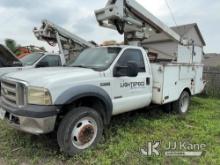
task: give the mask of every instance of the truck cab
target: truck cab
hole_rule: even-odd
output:
[[[59,54],[47,53],[33,53],[24,57],[20,60],[24,66],[29,67],[35,68],[46,67],[54,67],[63,66],[64,62],[61,59],[61,58]]]
[[[40,53],[33,53],[23,57],[20,59],[16,58],[16,56],[7,48],[3,45],[0,44],[0,77],[1,77],[6,74],[12,72],[19,71],[27,69],[45,67],[53,67],[62,66],[65,64],[65,60],[59,54],[39,52]]]

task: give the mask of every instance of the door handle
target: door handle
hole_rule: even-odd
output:
[[[146,80],[146,85],[150,85],[150,77],[147,77]]]

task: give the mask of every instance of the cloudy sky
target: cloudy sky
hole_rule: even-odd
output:
[[[111,39],[120,41],[122,38],[118,33],[98,26],[94,16],[94,10],[104,7],[107,0],[41,0],[0,0],[0,43],[3,43],[5,38],[12,38],[22,45],[28,45],[33,44],[39,46],[44,46],[50,50],[54,50],[45,43],[37,40],[32,33],[32,29],[35,27],[39,27],[42,19],[47,19],[88,40],[93,40],[99,43],[105,40],[109,40]],[[204,52],[211,52],[220,53],[220,35],[219,31],[220,25],[220,0],[214,0],[210,1],[204,0],[167,0],[175,16],[176,22],[179,25],[197,22],[207,44]],[[168,8],[164,0],[136,0],[139,2],[147,9],[169,26],[173,26],[175,25]]]

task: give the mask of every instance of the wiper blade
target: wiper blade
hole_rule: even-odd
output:
[[[71,67],[76,67],[90,69],[95,70],[96,68],[90,66],[78,65],[74,65]]]
[[[82,65],[74,65],[71,67],[75,67],[86,68],[90,68],[90,67]]]

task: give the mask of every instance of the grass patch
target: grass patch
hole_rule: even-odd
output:
[[[189,113],[187,114],[185,118],[181,118],[177,115],[164,113],[162,110],[142,110],[117,116],[113,118],[110,126],[106,130],[101,143],[94,149],[89,150],[83,154],[72,157],[67,157],[60,153],[55,134],[40,136],[34,136],[17,131],[8,127],[4,122],[0,121],[0,164],[44,164],[80,164],[78,165],[85,164],[127,164],[172,164],[211,164],[216,165],[220,163],[220,100],[205,98],[193,98]],[[142,155],[140,151],[141,148],[145,148],[148,141],[160,141],[164,144],[170,141],[178,141],[202,144],[203,143],[207,145],[204,155],[201,157],[195,158],[173,157],[166,157],[162,155],[158,157],[147,157]]]

